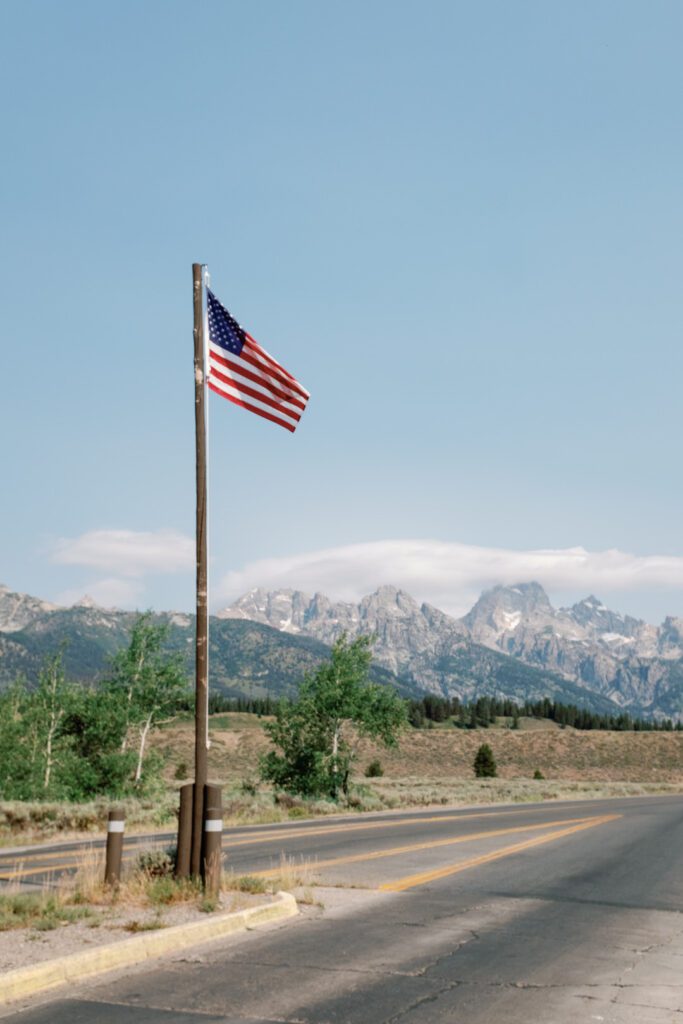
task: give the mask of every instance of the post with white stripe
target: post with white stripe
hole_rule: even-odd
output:
[[[207,784],[204,791],[204,836],[202,866],[202,876],[205,890],[215,895],[220,891],[222,867],[222,833],[223,829],[222,810],[222,792],[220,786]]]
[[[120,882],[122,857],[125,823],[125,812],[121,809],[114,809],[109,812],[108,819],[106,850],[105,877],[105,884],[115,886]]]

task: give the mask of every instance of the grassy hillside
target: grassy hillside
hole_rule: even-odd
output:
[[[368,742],[361,742],[356,774],[357,781],[363,781],[363,768],[376,757],[381,761],[385,773],[383,779],[372,779],[372,787],[433,785],[442,791],[457,780],[472,779],[472,764],[478,746],[485,741],[492,747],[501,779],[531,779],[536,769],[540,770],[548,781],[585,782],[683,783],[683,733],[631,733],[576,730],[524,719],[522,729],[491,728],[486,730],[432,729],[406,731],[397,750],[389,751]],[[257,716],[227,713],[213,718],[211,728],[212,746],[209,757],[211,772],[216,781],[232,785],[255,780],[259,755],[268,749],[268,740]],[[192,766],[192,722],[186,720],[174,722],[155,736],[154,745],[164,753],[169,781],[173,779],[178,767]]]

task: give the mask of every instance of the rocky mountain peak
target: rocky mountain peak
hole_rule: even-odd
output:
[[[543,587],[536,582],[514,584],[514,586],[497,586],[483,593],[472,609],[461,621],[471,633],[475,637],[482,642],[489,642],[495,636],[514,631],[517,627],[531,619],[550,618],[554,615],[554,610]]]
[[[419,607],[416,601],[406,592],[392,585],[383,585],[373,593],[363,598],[360,604],[360,608],[368,613],[382,612],[388,614],[402,616],[411,616],[419,613]]]
[[[218,612],[217,617],[223,619],[244,619],[259,622],[285,632],[300,632],[304,625],[306,614],[312,599],[300,591],[289,589],[274,591],[268,591],[262,588],[254,588],[245,594],[230,606]]]
[[[39,599],[26,594],[14,592],[7,586],[0,583],[0,632],[12,633],[21,630],[43,614],[57,610],[59,606]]]
[[[672,650],[677,651],[683,650],[683,618],[667,616],[661,627],[661,643],[662,647],[667,653]]]
[[[596,596],[590,595],[566,610],[573,621],[590,630],[602,634],[613,634],[626,637],[633,637],[644,627],[645,623],[629,616],[624,616],[607,608]]]

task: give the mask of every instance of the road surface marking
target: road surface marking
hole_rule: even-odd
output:
[[[383,829],[421,823],[459,823],[472,819],[484,818],[523,813],[527,811],[540,811],[548,808],[531,808],[525,807],[518,810],[479,812],[474,814],[442,815],[419,818],[409,817],[393,821],[379,822],[340,823],[312,828],[302,828],[268,832],[254,838],[244,837],[232,841],[228,839],[224,840],[224,848],[229,849],[239,846],[278,841],[283,838],[305,838],[310,835],[322,835],[364,830]]]
[[[412,816],[396,820],[383,822],[349,823],[343,822],[312,828],[285,828],[242,837],[230,842],[229,837],[224,837],[223,847],[225,851],[240,846],[274,842],[285,839],[358,831],[397,827],[413,824],[432,823],[459,823],[473,819],[504,816],[548,810],[548,807],[525,807],[512,810],[478,812],[474,814],[465,813],[424,817]],[[72,857],[71,861],[63,860],[60,864],[44,867],[45,871],[57,870],[77,866],[73,863],[82,856],[84,850],[88,855],[91,851],[104,853],[105,847],[103,843],[97,847],[85,845],[74,851],[51,851],[41,854],[38,849],[10,859],[10,855],[0,853],[0,880],[17,875],[8,876],[2,869],[14,865],[33,861]],[[137,849],[124,850],[124,856],[129,856],[148,848],[144,846],[144,840],[135,835]],[[163,848],[164,843],[151,839],[154,848]],[[28,868],[23,873],[39,874],[39,869]]]
[[[554,841],[577,832],[595,827],[620,818],[622,815],[609,815],[601,817],[594,818],[547,835],[534,838],[502,849],[489,854],[483,855],[439,869],[404,877],[400,879],[380,885],[379,889],[383,891],[399,892],[428,883],[514,854],[530,848]]]
[[[27,876],[43,874],[50,875],[55,871],[70,870],[75,870],[81,866],[82,861],[75,857],[71,861],[28,868],[17,867],[12,871],[6,871],[0,866],[0,882],[8,881]],[[124,850],[122,856],[123,860],[138,856],[143,850]],[[96,865],[100,860],[103,868],[105,860],[105,850],[103,846],[101,852],[94,858]],[[83,859],[89,868],[93,862],[87,853]],[[13,863],[17,865],[23,864],[23,859],[17,858]],[[45,857],[50,856],[46,853]]]
[[[521,825],[504,829],[492,830],[461,836],[429,841],[392,848],[351,855],[347,855],[326,860],[314,861],[305,865],[315,872],[321,868],[367,861],[446,846],[464,843],[526,831],[531,831],[599,820],[582,817],[531,825]],[[251,875],[264,878],[275,877],[282,873],[282,867],[248,873]]]
[[[57,851],[40,854],[20,855],[0,857],[0,877],[4,868],[35,861],[61,858],[70,858],[70,860],[65,859],[58,865],[46,866],[45,870],[50,870],[54,867],[61,867],[67,865],[73,866],[76,861],[94,856],[104,856],[106,852],[106,844],[97,847],[85,846],[73,851]],[[170,844],[141,845],[127,848],[124,847],[123,856],[132,856],[151,849],[162,849]]]

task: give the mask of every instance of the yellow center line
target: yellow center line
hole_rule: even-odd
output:
[[[461,836],[429,841],[381,850],[338,857],[326,860],[312,862],[309,866],[312,870],[316,871],[321,868],[367,861],[451,845],[464,843],[526,831],[531,831],[596,820],[582,817],[542,823],[538,824],[514,826],[506,829],[489,830],[482,832]],[[282,867],[249,873],[255,876],[267,878],[277,876],[282,873]]]
[[[601,817],[595,818],[549,834],[524,841],[491,853],[476,857],[438,869],[408,876],[380,885],[379,889],[383,891],[400,892],[485,864],[501,859],[530,848],[554,841],[572,834],[601,825],[622,817],[622,815],[608,815]]]
[[[384,829],[414,824],[439,823],[444,824],[451,823],[458,824],[474,819],[506,816],[548,810],[544,807],[525,807],[513,810],[478,812],[474,814],[440,815],[425,817],[411,817],[390,821],[350,823],[343,822],[312,828],[301,828],[273,830],[230,840],[228,836],[224,838],[224,850],[240,846],[274,842],[281,840],[304,838],[312,836],[367,830]],[[85,845],[79,849],[71,851],[54,851],[41,854],[38,849],[21,855],[9,855],[0,853],[0,872],[4,864],[8,866],[33,860],[42,860],[72,857],[76,859],[82,855],[83,850],[89,852],[98,848]],[[150,845],[164,846],[164,843],[150,837]],[[142,842],[137,842],[137,846],[140,850],[145,848]],[[99,848],[104,852],[104,845]]]
[[[44,874],[49,875],[56,871],[74,870],[82,866],[90,867],[93,863],[97,864],[100,860],[104,865],[105,851],[103,847],[101,852],[96,852],[95,856],[86,855],[85,862],[76,858],[61,863],[24,868],[19,866],[12,871],[5,871],[0,868],[0,881],[7,881],[28,876]],[[124,850],[121,857],[125,860],[137,856],[140,851],[134,850]],[[13,864],[20,865],[24,862],[18,859]]]
[[[41,861],[64,858],[58,865],[45,865],[44,870],[51,870],[55,868],[61,868],[66,865],[73,866],[84,859],[90,859],[105,856],[107,846],[103,845],[99,847],[87,846],[71,851],[56,851],[43,854],[17,855],[12,858],[7,857],[4,861],[0,857],[0,878],[5,867],[10,867],[20,864],[31,863],[37,860]],[[125,849],[122,855],[126,857],[135,856],[139,853],[153,848],[156,849],[163,848],[169,844],[150,843],[149,847],[141,845]]]
[[[475,814],[447,815],[432,816],[418,819],[412,817],[386,822],[375,822],[346,824],[342,822],[334,825],[267,832],[253,838],[247,837],[225,842],[224,846],[227,850],[237,846],[249,845],[277,841],[284,838],[304,838],[311,835],[321,835],[366,830],[385,829],[413,824],[436,823],[444,824],[451,823],[459,824],[466,820],[524,813],[526,811],[540,811],[546,808],[538,807],[496,812],[479,812]]]

